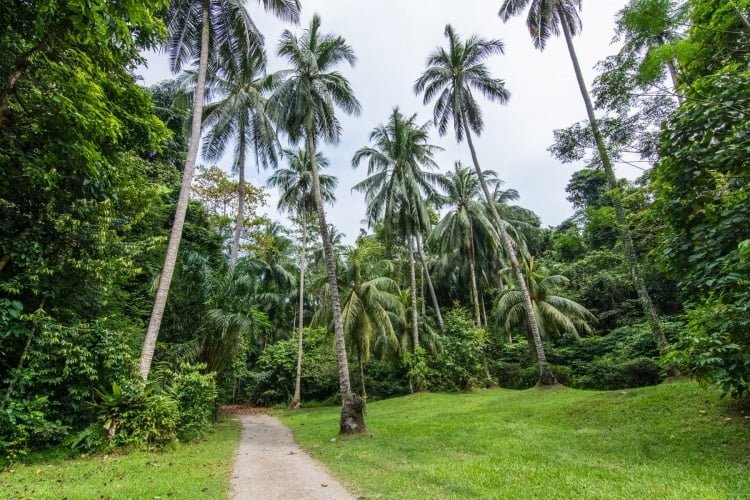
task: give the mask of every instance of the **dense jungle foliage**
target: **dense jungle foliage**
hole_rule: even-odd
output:
[[[502,172],[481,169],[472,141],[483,132],[482,109],[509,98],[503,82],[483,62],[501,54],[500,42],[446,28],[445,46],[432,54],[414,87],[427,106],[434,102],[434,127],[417,121],[415,110],[384,109],[368,143],[352,153],[361,180],[353,189],[365,195],[367,225],[353,243],[327,222],[326,213],[336,210],[335,179],[317,145],[336,144],[341,131],[337,114],[357,114],[360,104],[340,69],[356,59],[345,39],[327,33],[320,17],[282,34],[279,52],[290,71],[272,73],[265,53],[272,51],[244,10],[262,8],[297,23],[300,6],[296,0],[263,1],[249,6],[233,1],[8,0],[0,6],[0,453],[13,460],[29,450],[63,444],[77,451],[156,446],[201,436],[223,402],[256,405],[340,403],[348,416],[357,403],[416,391],[468,391],[486,385],[521,389],[554,382],[585,389],[617,389],[656,384],[680,373],[745,398],[750,390],[750,0],[629,0],[617,17],[618,52],[600,63],[592,92],[592,120],[556,132],[549,152],[562,162],[585,161],[586,167],[572,175],[565,192],[575,214],[557,227],[544,227],[536,214],[514,203],[520,194],[499,180]],[[500,17],[512,23],[528,3],[533,14],[552,16],[550,26],[572,38],[581,27],[577,0],[556,0],[550,12],[535,12],[543,2],[502,2]],[[178,77],[146,89],[134,77],[143,50],[165,46]],[[442,135],[467,143],[466,158],[438,166],[434,156]],[[262,215],[270,189],[277,189],[286,225]],[[244,171],[254,164],[274,169],[269,186],[252,186]],[[614,177],[612,163],[639,165],[644,174],[634,182]],[[531,32],[536,47],[563,41],[547,38],[559,32]],[[234,173],[212,165],[225,155],[233,155]],[[364,421],[343,422],[342,431],[364,428]]]

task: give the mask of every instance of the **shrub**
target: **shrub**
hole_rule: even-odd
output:
[[[61,437],[67,429],[58,422],[49,421],[44,410],[48,402],[46,397],[38,397],[32,400],[18,399],[10,399],[0,410],[0,455],[11,461],[15,460],[20,455],[25,455],[35,444],[43,444]]]
[[[166,395],[153,392],[150,388],[146,388],[138,381],[127,381],[121,386],[113,382],[111,393],[97,391],[99,401],[93,405],[97,416],[95,422],[71,438],[68,443],[73,448],[80,451],[88,451],[126,447],[143,447],[150,448],[162,446],[171,442],[176,438],[177,425],[180,419],[178,402]]]
[[[250,381],[245,400],[260,405],[270,405],[289,402],[293,394],[296,373],[297,343],[296,339],[292,338],[267,346],[260,356],[256,365],[256,371],[250,374]],[[303,366],[301,383],[303,400],[325,400],[338,393],[339,388],[337,367],[335,353],[331,345],[331,341],[324,329],[308,329],[303,338]]]
[[[493,374],[497,379],[500,386],[504,388],[515,389],[527,389],[533,387],[537,384],[539,375],[539,365],[537,364],[525,367],[517,363],[508,363],[500,362],[494,364]],[[569,385],[573,377],[570,367],[555,365],[549,365],[552,371],[560,384]]]
[[[168,389],[170,396],[178,403],[179,419],[177,425],[177,435],[182,440],[190,440],[201,436],[208,430],[218,411],[218,394],[215,373],[202,374],[200,370],[205,369],[205,365],[198,365],[182,364],[178,373],[174,374],[173,380]]]
[[[428,384],[430,389],[448,391],[465,390],[479,385],[487,379],[484,352],[488,340],[486,331],[482,328],[475,326],[468,312],[462,309],[453,309],[446,314],[441,342],[443,347],[441,354],[429,358],[429,365]]]
[[[604,357],[587,365],[582,375],[575,377],[573,385],[576,387],[589,389],[612,390],[639,387],[658,384],[664,379],[663,371],[653,359],[642,357],[622,362],[617,361],[611,357]]]

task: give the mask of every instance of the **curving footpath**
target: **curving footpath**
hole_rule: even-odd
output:
[[[233,471],[231,484],[233,491],[232,498],[239,500],[294,499],[335,500],[350,500],[354,499],[338,481],[334,480],[321,464],[314,460],[294,442],[290,430],[277,419],[269,415],[261,414],[237,414],[243,426],[241,441]]]

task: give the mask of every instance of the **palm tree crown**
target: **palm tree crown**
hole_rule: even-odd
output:
[[[562,15],[567,27],[573,36],[581,30],[581,21],[578,11],[581,7],[581,0],[504,0],[499,11],[499,15],[504,22],[518,15],[528,6],[527,26],[535,47],[543,51],[550,36],[558,36],[561,30],[560,15]]]
[[[432,154],[441,148],[427,143],[429,135],[429,123],[417,125],[415,114],[407,118],[395,107],[387,124],[376,127],[370,134],[370,140],[374,145],[361,148],[355,153],[352,163],[355,168],[363,161],[367,160],[368,170],[366,179],[355,185],[352,189],[365,193],[368,220],[371,226],[382,220],[386,231],[390,232],[398,214],[408,214],[413,226],[412,235],[417,228],[425,229],[430,227],[428,211],[424,199],[434,196],[436,184],[440,182],[441,175],[423,170],[438,168]]]
[[[531,294],[537,316],[540,320],[539,325],[542,335],[568,333],[577,338],[583,333],[588,334],[593,334],[593,329],[590,324],[596,322],[596,317],[582,305],[570,299],[554,294],[554,289],[568,284],[569,280],[561,275],[549,275],[538,267],[535,259],[531,258],[524,266],[524,270]],[[526,317],[520,292],[514,289],[506,289],[497,301],[496,315],[504,324],[506,330],[510,331],[515,325],[526,325]],[[510,270],[506,268],[505,273],[510,274]]]
[[[301,215],[315,212],[315,204],[311,164],[306,149],[284,149],[282,153],[290,165],[286,168],[277,169],[268,180],[268,186],[279,188],[280,196],[277,209],[286,211],[291,214]],[[335,176],[319,174],[321,192],[324,202],[335,202],[335,191],[338,181]],[[324,168],[329,166],[329,161],[320,153],[316,153],[316,164],[320,167]]]
[[[458,141],[462,141],[465,134],[465,123],[478,135],[481,134],[484,124],[481,110],[473,92],[478,92],[488,99],[503,104],[510,98],[510,92],[506,89],[504,80],[492,77],[484,62],[490,56],[504,53],[504,45],[502,41],[494,39],[486,40],[474,35],[463,42],[450,24],[445,27],[445,35],[448,41],[448,48],[438,47],[427,59],[427,69],[414,85],[415,93],[424,93],[423,103],[427,104],[437,97],[434,109],[434,121],[441,136],[447,133],[449,125],[452,124]]]
[[[288,60],[294,68],[285,72],[288,77],[280,86],[271,101],[271,108],[274,112],[278,123],[282,124],[292,140],[296,142],[310,130],[316,138],[320,137],[330,143],[337,143],[342,128],[335,114],[335,105],[348,114],[358,115],[361,108],[347,79],[332,68],[344,61],[354,66],[356,57],[352,49],[342,37],[320,32],[321,18],[315,13],[310,25],[300,38],[287,30],[282,33],[278,54]]]

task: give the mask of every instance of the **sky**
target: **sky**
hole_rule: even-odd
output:
[[[302,31],[316,12],[321,16],[323,31],[343,36],[355,51],[358,61],[354,67],[342,66],[338,69],[349,79],[363,112],[355,118],[339,114],[343,129],[339,144],[320,147],[332,164],[326,172],[338,177],[337,204],[327,207],[328,219],[352,242],[364,225],[365,206],[362,193],[351,192],[351,187],[366,176],[366,164],[354,170],[350,161],[356,150],[368,144],[368,136],[373,128],[386,121],[393,107],[398,106],[405,115],[417,113],[419,122],[431,121],[433,108],[413,93],[412,86],[424,69],[427,55],[439,46],[445,46],[444,29],[449,22],[463,39],[475,33],[484,38],[500,38],[505,44],[505,55],[492,57],[487,65],[494,76],[503,79],[512,96],[506,106],[481,100],[485,121],[484,133],[474,141],[482,168],[496,170],[507,188],[516,188],[521,196],[518,204],[537,213],[545,226],[557,225],[572,214],[572,208],[566,198],[565,188],[572,173],[583,168],[583,164],[561,164],[546,150],[553,143],[553,131],[585,119],[585,110],[563,38],[550,39],[544,53],[534,49],[522,16],[503,23],[497,15],[500,0],[302,0],[302,18],[299,26],[284,23],[263,12],[255,1],[248,1],[248,9],[266,39],[270,71],[286,69],[286,62],[275,55],[282,30]],[[627,0],[591,0],[582,3],[583,32],[575,40],[578,56],[589,86],[595,75],[594,64],[618,50],[612,43],[615,16]],[[456,160],[472,165],[466,142],[457,144],[452,132],[441,138],[434,129],[430,142],[445,149],[435,156],[442,172],[451,171]],[[168,68],[167,54],[147,53],[148,64],[137,71],[146,86],[173,77]],[[255,165],[248,165],[248,177],[255,185],[264,185],[271,171],[257,172]],[[634,178],[642,173],[627,164],[616,167],[618,176]],[[286,220],[274,210],[278,195],[270,189],[268,215],[275,219]],[[229,170],[231,159],[228,154],[218,165]]]

